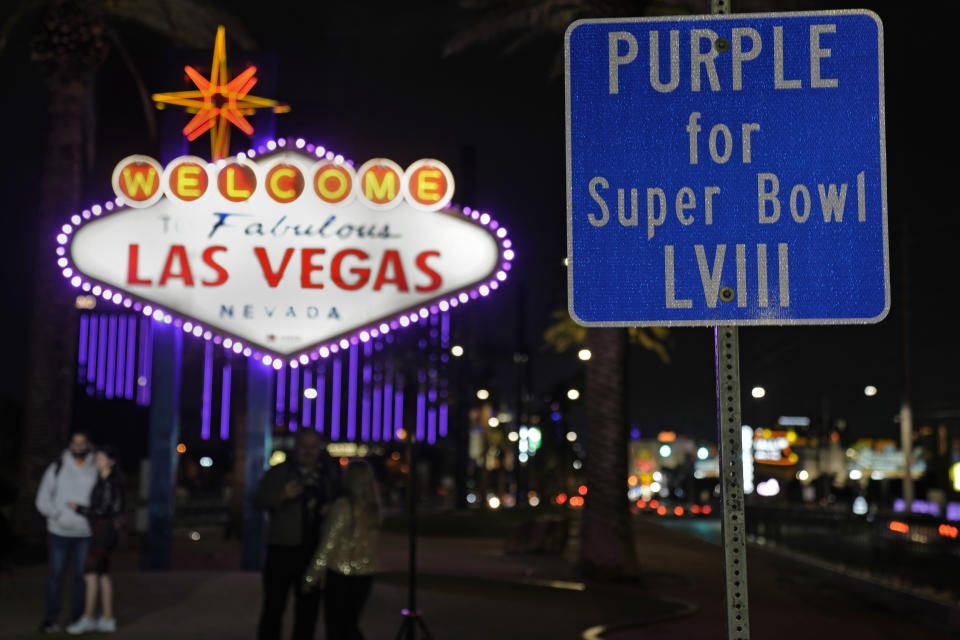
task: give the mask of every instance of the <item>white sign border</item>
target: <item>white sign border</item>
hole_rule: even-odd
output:
[[[358,342],[364,342],[413,325],[430,316],[488,296],[505,282],[513,266],[515,249],[505,227],[485,212],[466,206],[451,205],[437,212],[476,225],[490,234],[498,247],[498,257],[491,272],[466,286],[440,296],[362,324],[288,354],[282,354],[267,346],[239,337],[208,322],[201,322],[182,312],[168,310],[143,297],[90,277],[78,270],[70,259],[70,245],[76,231],[86,224],[107,215],[137,207],[129,207],[123,198],[117,197],[102,204],[97,204],[72,215],[58,230],[56,237],[56,259],[62,275],[74,288],[128,310],[143,314],[165,324],[172,324],[186,333],[214,343],[279,370],[288,364],[293,368],[327,357]],[[247,161],[251,158],[267,158],[275,153],[294,151],[327,162],[336,162],[332,152],[319,145],[307,144],[303,138],[281,138],[268,141],[245,153],[238,154],[227,161]],[[211,180],[207,188],[216,188],[215,181]],[[404,172],[401,168],[397,176],[403,180]],[[165,194],[161,187],[157,200]],[[162,169],[157,173],[162,177],[165,173]]]
[[[715,14],[626,18],[579,19],[567,27],[564,37],[565,152],[566,156],[567,242],[568,313],[577,325],[588,327],[641,327],[654,326],[677,327],[708,327],[729,325],[744,326],[803,326],[826,325],[858,325],[879,323],[888,315],[891,305],[889,253],[885,116],[884,53],[884,34],[882,22],[875,12],[865,9],[727,14]],[[728,20],[833,16],[864,15],[873,19],[878,27],[879,122],[881,153],[881,178],[883,246],[885,301],[883,311],[873,318],[812,319],[806,318],[774,318],[728,321],[721,319],[649,321],[587,321],[578,317],[574,309],[573,258],[573,199],[571,121],[570,50],[570,36],[577,26],[585,24],[664,22],[670,20],[679,22],[713,20]]]

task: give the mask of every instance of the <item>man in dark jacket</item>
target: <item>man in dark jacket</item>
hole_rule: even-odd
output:
[[[306,568],[319,541],[321,521],[329,505],[335,499],[339,489],[339,470],[324,449],[320,436],[314,431],[302,430],[298,434],[293,458],[268,470],[262,478],[253,497],[253,507],[268,512],[267,549],[263,573],[263,601],[258,633],[258,640],[279,640],[283,614],[290,589],[294,588],[295,616],[292,640],[313,640],[321,598],[319,591],[305,592],[299,588]]]

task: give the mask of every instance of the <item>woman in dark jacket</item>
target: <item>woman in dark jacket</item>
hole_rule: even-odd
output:
[[[115,521],[123,511],[125,498],[123,482],[120,472],[116,467],[116,452],[109,445],[98,449],[94,458],[99,477],[92,491],[89,506],[67,503],[70,507],[89,519],[92,532],[85,568],[86,592],[85,614],[67,629],[68,633],[77,634],[90,631],[111,632],[116,631],[116,622],[113,611],[113,584],[108,572],[110,552],[117,546],[118,536]],[[99,586],[102,614],[99,619],[93,618]]]

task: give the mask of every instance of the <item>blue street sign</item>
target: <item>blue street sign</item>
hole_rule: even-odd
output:
[[[565,42],[566,66],[569,310],[575,321],[590,326],[757,324],[827,324],[880,322],[889,310],[882,22],[869,11],[824,12],[575,21],[568,29]]]

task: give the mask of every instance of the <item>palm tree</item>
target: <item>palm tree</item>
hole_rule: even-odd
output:
[[[559,352],[586,344],[591,353],[586,373],[587,430],[585,475],[589,490],[581,522],[578,572],[588,577],[617,580],[639,578],[640,571],[631,531],[625,479],[629,455],[625,398],[625,358],[630,342],[654,353],[665,365],[670,362],[668,347],[669,330],[661,327],[618,329],[587,328],[574,324],[566,310],[553,312],[554,322],[544,333],[545,342]]]
[[[73,365],[76,346],[76,319],[73,294],[64,284],[53,259],[53,243],[64,218],[80,208],[81,183],[86,168],[92,165],[94,145],[92,133],[95,125],[94,92],[96,73],[112,49],[119,54],[137,82],[149,129],[155,129],[148,94],[119,35],[121,24],[137,23],[161,34],[179,46],[206,48],[218,24],[232,24],[232,33],[242,46],[253,44],[231,17],[196,0],[21,0],[5,14],[0,29],[0,56],[4,52],[10,33],[37,13],[41,14],[30,46],[30,57],[39,67],[50,94],[42,199],[36,213],[38,234],[33,268],[34,286],[26,402],[18,485],[19,493],[13,529],[28,540],[36,540],[42,524],[33,507],[33,497],[45,466],[56,457],[68,434],[73,386]]]
[[[559,350],[586,343],[592,352],[587,368],[587,408],[588,422],[586,475],[589,491],[582,517],[578,569],[583,576],[604,579],[636,579],[640,573],[630,525],[625,479],[628,459],[628,445],[624,398],[625,356],[629,333],[622,329],[586,329],[575,325],[562,311],[558,320],[545,334],[545,340]],[[577,19],[690,12],[698,3],[685,0],[670,2],[661,0],[461,0],[461,6],[472,11],[471,25],[450,39],[444,49],[447,56],[468,48],[490,43],[506,43],[501,53],[508,55],[535,41],[546,38],[557,40],[557,50],[550,73],[551,78],[558,78],[562,69],[562,36],[568,25]],[[632,339],[658,354],[666,362],[666,329],[630,330]]]

